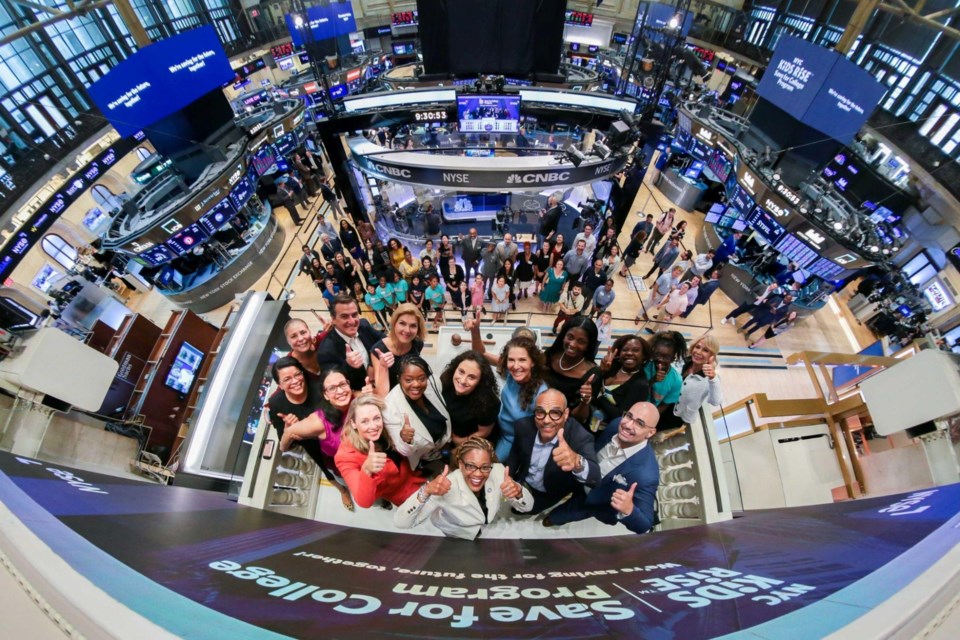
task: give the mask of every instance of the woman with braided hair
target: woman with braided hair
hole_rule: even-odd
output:
[[[649,341],[653,357],[644,365],[644,374],[651,383],[651,393],[650,400],[658,409],[662,418],[658,425],[658,431],[671,427],[670,420],[664,421],[662,417],[673,415],[673,407],[679,400],[682,387],[682,381],[679,371],[672,365],[682,362],[687,356],[687,348],[685,339],[678,331],[663,331],[655,334]],[[668,422],[661,428],[660,422]]]
[[[453,461],[456,467],[452,472],[447,464],[443,472],[410,496],[396,511],[394,521],[398,528],[411,528],[429,519],[441,531],[448,536],[472,540],[480,535],[483,527],[496,519],[505,501],[518,512],[526,513],[532,509],[533,499],[530,491],[510,477],[508,468],[498,462],[491,443],[480,436],[470,436],[454,450]]]

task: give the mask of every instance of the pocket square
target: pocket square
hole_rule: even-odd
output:
[[[627,484],[628,484],[626,480],[621,474],[618,474],[614,476],[613,481],[618,484],[623,486],[627,486]]]

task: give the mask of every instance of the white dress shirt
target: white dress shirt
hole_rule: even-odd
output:
[[[596,248],[597,242],[596,237],[592,234],[588,236],[584,232],[581,232],[576,235],[572,245],[575,249],[578,241],[583,240],[586,244],[584,253],[587,255],[592,255]]]
[[[360,352],[362,356],[365,368],[370,366],[370,358],[369,353],[358,336],[350,337],[344,334],[337,329],[334,329],[336,332],[352,350]]]
[[[546,492],[543,480],[545,468],[551,459],[553,450],[559,441],[559,434],[544,444],[539,437],[535,437],[525,482],[531,487],[540,492]],[[588,470],[588,462],[585,458],[580,472],[572,472],[581,483],[586,481]]]
[[[646,440],[638,444],[625,448],[621,448],[618,437],[614,436],[610,443],[601,449],[598,455],[601,478],[605,477],[621,464],[642,450],[647,444]]]

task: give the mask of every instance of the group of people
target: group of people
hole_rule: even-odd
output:
[[[409,302],[399,304],[390,315],[384,334],[362,318],[357,299],[339,293],[332,302],[330,324],[314,333],[302,319],[289,320],[284,330],[290,353],[273,363],[273,376],[278,388],[268,402],[268,417],[279,435],[282,451],[300,445],[341,493],[345,508],[393,505],[395,525],[408,528],[428,520],[447,535],[472,539],[510,507],[516,516],[549,513],[540,520],[545,527],[592,518],[608,524],[621,523],[640,534],[657,524],[654,502],[660,475],[649,439],[659,431],[692,422],[704,401],[720,404],[716,338],[705,336],[690,346],[675,332],[660,332],[648,340],[637,335],[620,337],[598,362],[599,331],[593,320],[583,315],[568,320],[551,346],[541,350],[533,330],[520,326],[499,353],[489,353],[481,336],[481,315],[470,313],[463,324],[471,336],[471,349],[463,350],[437,374],[421,355],[427,325],[420,308]]]

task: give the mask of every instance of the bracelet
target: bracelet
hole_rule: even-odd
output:
[[[425,484],[420,487],[417,496],[417,500],[422,504],[427,502],[431,496],[427,493],[426,489],[427,485]]]

